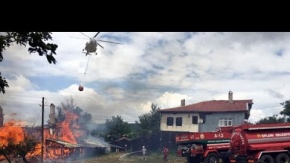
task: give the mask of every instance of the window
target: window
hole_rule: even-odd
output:
[[[192,116],[192,124],[198,124],[198,116]]]
[[[176,126],[182,126],[182,117],[177,117],[176,120]]]
[[[172,118],[174,117],[167,117],[167,126],[173,126],[174,119]]]
[[[222,126],[232,126],[233,125],[232,122],[233,120],[229,118],[221,118],[223,119],[219,119],[219,124],[220,128]]]

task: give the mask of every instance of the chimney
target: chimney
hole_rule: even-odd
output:
[[[231,91],[229,91],[228,95],[228,99],[229,103],[233,103],[233,92]]]
[[[50,110],[49,121],[51,126],[54,126],[56,122],[55,119],[56,121],[55,114],[55,106],[52,102],[50,106]]]
[[[4,115],[3,117],[4,113],[3,115],[3,110],[0,105],[0,127],[3,127],[4,123]]]
[[[181,102],[181,106],[185,106],[185,99],[182,99]]]

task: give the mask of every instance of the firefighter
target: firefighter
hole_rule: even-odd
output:
[[[142,145],[142,148],[143,160],[146,161],[146,154],[147,150],[144,145],[143,147]]]
[[[169,149],[164,146],[163,149],[162,153],[163,151],[163,155],[164,157],[163,156],[164,161],[168,161],[168,157],[167,159],[168,155]]]

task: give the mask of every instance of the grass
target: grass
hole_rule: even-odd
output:
[[[166,162],[163,160],[163,156],[161,152],[159,153],[155,152],[153,153],[149,153],[145,162],[141,154],[129,156],[124,158],[120,160],[119,158],[126,153],[120,153],[122,152],[119,153],[111,153],[96,157],[85,159],[80,160],[76,161],[69,161],[72,163],[115,163],[140,163],[144,162],[149,163],[159,163]],[[176,154],[170,153],[168,156],[168,161],[165,163],[186,163],[186,158],[182,158],[177,156]]]

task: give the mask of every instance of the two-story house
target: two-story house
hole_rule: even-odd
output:
[[[181,100],[181,106],[179,107],[164,109],[160,110],[161,116],[161,121],[160,125],[161,131],[180,132],[199,132],[212,131],[221,126],[228,126],[239,125],[249,118],[251,109],[253,104],[253,99],[238,100],[234,100],[232,91],[230,91],[228,95],[228,100],[215,100],[205,101],[189,105],[185,105],[185,100]]]

